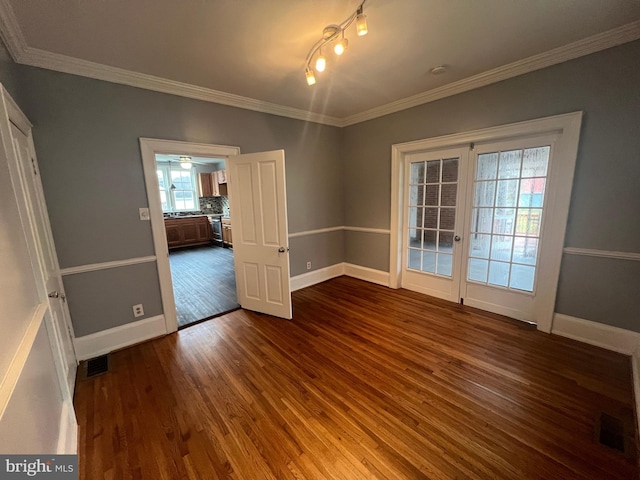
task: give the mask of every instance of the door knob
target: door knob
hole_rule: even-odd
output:
[[[280,247],[278,250],[279,253],[284,253],[289,251],[289,247]]]
[[[51,298],[59,298],[63,300],[64,301],[66,301],[66,297],[65,295],[60,293],[56,290],[52,291],[53,292],[48,293],[48,297]]]
[[[454,237],[454,239],[457,243],[458,242],[461,240],[461,237],[457,235]]]

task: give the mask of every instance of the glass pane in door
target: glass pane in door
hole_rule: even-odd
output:
[[[529,292],[534,290],[539,241],[541,233],[544,199],[550,150],[549,145],[540,147],[478,154],[474,184],[467,280],[472,282]]]
[[[441,276],[452,277],[454,231],[455,227],[458,186],[458,178],[459,158],[446,158],[444,159],[412,162],[410,168],[409,183],[408,228],[408,242],[407,269],[414,270]]]

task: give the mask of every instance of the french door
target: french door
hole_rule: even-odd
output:
[[[543,221],[549,205],[545,202],[550,162],[557,135],[547,135],[534,138],[522,139],[479,145],[474,148],[471,179],[467,189],[467,206],[465,232],[465,265],[461,296],[466,304],[526,321],[535,321],[534,310],[537,284],[540,279],[539,270],[541,246],[543,240]]]
[[[408,153],[404,156],[401,279],[401,287],[527,321],[536,322],[536,301],[541,280],[540,268],[543,257],[546,229],[552,224],[547,219],[550,186],[557,188],[551,177],[554,149],[560,134],[550,133],[495,141],[486,141],[455,148]]]
[[[407,155],[405,164],[406,194],[403,220],[405,245],[402,251],[402,262],[403,266],[402,287],[457,302],[459,298],[460,286],[460,272],[463,261],[463,250],[460,242],[464,226],[464,208],[466,193],[466,178],[468,167],[468,148],[456,148],[424,152]]]

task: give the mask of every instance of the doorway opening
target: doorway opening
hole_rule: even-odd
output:
[[[151,225],[156,256],[163,308],[167,333],[238,308],[231,230],[232,223],[228,198],[226,169],[228,157],[241,153],[238,147],[141,138],[140,142]],[[225,224],[228,234],[223,235]]]
[[[159,195],[162,207],[178,326],[183,328],[220,315],[239,308],[237,298],[230,221],[230,210],[228,198],[225,158],[198,157],[181,154],[157,154],[155,156]]]
[[[402,287],[536,324],[539,330],[549,332],[551,328],[582,115],[578,112],[525,122],[413,142],[393,146],[390,287]]]

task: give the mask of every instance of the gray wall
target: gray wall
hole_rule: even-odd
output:
[[[345,128],[343,136],[343,151],[345,190],[345,223],[350,226],[390,228],[390,197],[391,145],[398,143],[581,110],[585,112],[582,129],[566,237],[566,246],[640,253],[640,96],[640,40],[588,56],[452,97]],[[599,260],[596,267],[590,258],[565,255],[558,294],[557,312],[640,331],[640,262],[627,261],[623,275],[613,274],[620,260]],[[347,261],[389,271],[380,261],[380,234],[346,235]],[[602,278],[611,283],[607,289],[595,289],[593,280]]]
[[[34,139],[61,268],[154,255],[150,223],[138,220],[138,208],[147,205],[138,137],[144,137],[239,146],[243,153],[284,149],[286,156],[289,231],[294,232],[343,225],[342,176],[340,158],[340,130],[336,128],[99,81],[30,67],[0,64],[0,80],[9,85],[17,85],[28,94],[15,98],[34,125]],[[151,265],[128,267],[68,276],[64,278],[76,335],[81,336],[134,321],[131,305],[144,302],[146,318],[161,313],[158,271]],[[292,276],[307,271],[302,265],[319,251],[331,252],[317,259],[319,266],[342,255],[342,236],[324,236],[312,242],[297,242],[291,252]]]
[[[293,272],[304,273],[344,262],[344,231],[341,230],[292,238],[290,239],[291,259],[290,269],[293,277]],[[306,265],[309,260],[312,264],[311,270],[306,270]]]
[[[134,320],[156,316],[163,313],[156,263],[151,262],[64,276],[63,280],[74,327],[75,336],[79,337],[121,325],[128,319],[134,321],[132,306],[138,304],[143,304],[145,315]]]

